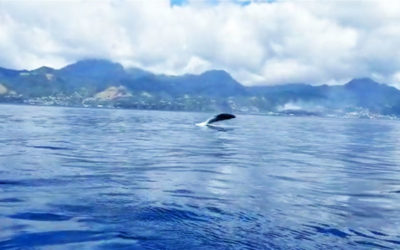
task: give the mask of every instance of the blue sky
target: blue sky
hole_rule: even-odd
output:
[[[170,0],[171,5],[182,5],[188,2],[185,0]]]
[[[171,74],[198,73],[212,69],[222,69],[228,71],[237,79],[247,85],[267,85],[294,82],[304,82],[314,84],[340,84],[357,77],[366,77],[400,87],[400,30],[400,0],[343,1],[329,0],[286,0],[282,1],[210,0],[106,0],[98,1],[76,0],[52,1],[40,0],[34,1],[20,0],[16,1],[0,1],[0,67],[31,69],[45,65],[57,68],[84,58],[103,58],[118,62],[127,67],[139,67],[159,73]]]
[[[189,4],[189,1],[187,0],[170,0],[171,5],[174,6],[179,6],[187,4]],[[249,0],[224,0],[226,1],[230,1],[237,4],[242,5],[247,5],[251,3],[251,1]],[[216,4],[220,1],[216,0],[202,0],[203,2],[207,2],[209,4]]]

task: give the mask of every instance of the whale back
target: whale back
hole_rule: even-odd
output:
[[[222,113],[220,114],[219,114],[212,118],[207,121],[207,124],[209,124],[225,120],[227,120],[235,118],[235,115],[227,113]]]

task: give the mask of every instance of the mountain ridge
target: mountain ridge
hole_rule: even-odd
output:
[[[392,86],[376,82],[369,78],[356,78],[343,85],[319,85],[315,86],[304,83],[297,83],[263,86],[244,86],[224,70],[211,70],[198,74],[187,74],[174,76],[157,74],[138,68],[124,68],[121,64],[102,59],[85,59],[58,69],[44,66],[33,70],[16,70],[0,68],[0,83],[3,87],[0,96],[0,103],[16,103],[69,106],[85,106],[128,108],[137,108],[204,111],[228,111],[248,113],[299,114],[340,114],[361,113],[365,116],[400,116],[400,91]],[[104,93],[114,93],[108,95]]]

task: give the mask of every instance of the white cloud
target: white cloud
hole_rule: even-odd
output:
[[[400,0],[340,1],[299,1],[293,0],[271,2],[265,1],[221,1],[217,4],[208,4],[204,1],[192,1],[180,6],[171,6],[168,0],[148,0],[144,1],[113,0],[91,1],[78,0],[64,1],[20,1],[0,1],[0,65],[4,67],[30,69],[44,65],[59,67],[80,59],[96,57],[110,59],[128,66],[142,67],[156,72],[172,74],[195,73],[214,68],[227,70],[240,81],[246,84],[278,84],[287,82],[330,83],[341,83],[354,77],[370,77],[399,86],[400,54],[398,47],[400,43]]]

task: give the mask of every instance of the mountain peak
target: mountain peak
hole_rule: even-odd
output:
[[[78,68],[85,68],[104,67],[108,67],[123,68],[121,64],[117,63],[104,59],[83,59],[85,60],[76,61],[78,62],[68,65],[61,69],[62,70]]]
[[[209,70],[204,72],[200,75],[203,76],[210,76],[221,77],[225,77],[232,78],[230,74],[227,72],[223,70]]]
[[[242,88],[242,85],[238,82],[227,72],[223,70],[208,70],[210,71],[206,71],[199,75],[200,79],[212,83],[228,83],[236,85],[240,85]]]
[[[345,85],[347,88],[354,89],[363,89],[367,88],[376,87],[382,84],[380,84],[369,78],[356,78],[352,80]]]
[[[115,63],[111,61],[106,59],[93,58],[89,58],[87,59],[83,59],[75,62],[75,63],[69,65],[67,66],[76,65],[95,65],[93,64],[102,65],[113,65],[118,64],[120,63]]]
[[[118,63],[115,63],[111,61],[103,59],[86,59],[77,62],[73,64],[68,65],[60,70],[62,73],[66,73],[75,76],[89,77],[92,76],[103,76],[120,74],[124,74],[124,69],[122,65]]]
[[[32,70],[33,72],[40,73],[51,73],[55,71],[56,70],[50,67],[44,66],[43,66],[41,67],[40,67],[36,69]]]

